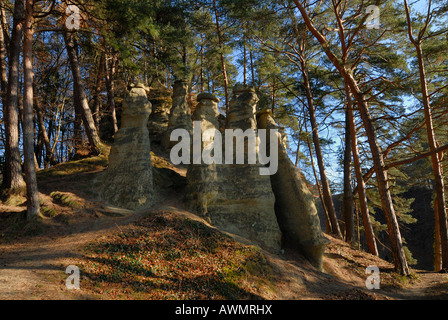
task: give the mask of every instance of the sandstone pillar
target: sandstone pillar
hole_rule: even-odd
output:
[[[164,137],[164,144],[165,148],[169,149],[177,143],[176,141],[170,141],[170,135],[173,130],[181,128],[187,130],[191,135],[192,131],[192,125],[191,112],[190,107],[188,103],[188,83],[183,80],[179,80],[174,83],[173,87],[172,106],[170,112],[168,124],[168,129]]]
[[[147,127],[148,118],[151,112],[151,105],[147,98],[147,90],[144,86],[139,84],[132,87],[129,93],[123,102],[123,106],[121,127],[115,135],[114,145],[112,145],[109,157],[109,167],[102,173],[100,187],[100,196],[107,203],[130,210],[136,210],[142,208],[151,206],[154,199],[154,194],[149,135]]]
[[[276,200],[275,209],[278,222],[283,235],[283,246],[299,250],[318,269],[322,269],[322,259],[326,246],[330,241],[322,235],[319,219],[312,195],[308,189],[299,170],[294,165],[289,158],[282,136],[280,134],[278,146],[278,170],[274,175],[270,176],[272,187]],[[257,118],[258,129],[266,129],[269,136],[269,129],[277,129],[281,133],[281,129],[274,121],[269,110],[263,110],[258,113]],[[268,145],[268,153],[276,150],[270,150]]]

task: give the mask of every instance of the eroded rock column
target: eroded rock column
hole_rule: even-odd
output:
[[[151,142],[161,143],[165,133],[168,129],[169,117],[170,110],[172,105],[172,101],[171,94],[168,89],[164,87],[159,87],[161,88],[151,89],[149,100],[152,106],[152,111],[149,117],[148,124],[148,129],[150,137]]]
[[[260,163],[247,164],[248,142],[245,140],[244,147],[245,164],[236,164],[237,153],[233,152],[233,164],[225,163],[216,166],[216,196],[211,199],[207,206],[207,214],[212,224],[223,230],[242,236],[274,250],[280,249],[281,233],[276,218],[274,208],[275,200],[269,176],[260,174]],[[258,99],[252,87],[237,85],[233,89],[233,95],[229,107],[226,129],[240,129],[244,131],[248,129],[257,130],[255,115],[256,106]],[[223,153],[228,152],[227,147]],[[225,139],[224,134],[223,143]]]
[[[307,259],[318,269],[322,269],[322,259],[326,246],[330,241],[323,236],[320,225],[320,221],[317,212],[312,195],[305,183],[300,172],[290,160],[283,140],[284,136],[280,134],[278,146],[278,169],[276,173],[270,176],[273,192],[276,198],[275,209],[278,222],[283,235],[283,246],[295,249],[298,248]],[[281,128],[276,124],[269,110],[263,110],[257,114],[257,124],[259,129],[266,129],[269,136],[271,129],[277,129],[281,133]],[[268,147],[268,152],[276,151]]]
[[[147,88],[143,85],[139,84],[132,87],[129,93],[123,102],[123,106],[121,127],[115,135],[114,144],[112,145],[109,157],[109,166],[104,172],[101,178],[101,190],[100,195],[103,200],[108,203],[123,208],[133,210],[151,206],[154,199],[154,192],[151,160],[149,135],[147,127],[148,118],[151,112],[151,105],[147,98]]]
[[[190,208],[207,219],[208,217],[208,206],[211,200],[216,196],[218,191],[217,184],[216,163],[205,163],[201,156],[200,163],[190,164],[187,173],[187,186],[185,200],[189,204]],[[192,117],[195,124],[200,123],[200,128],[195,128],[195,130],[200,129],[201,135],[209,130],[209,132],[215,132],[215,136],[201,140],[200,150],[201,154],[204,149],[208,148],[212,149],[212,146],[215,141],[215,137],[222,140],[221,134],[218,129],[220,125],[218,119],[219,118],[218,105],[219,99],[212,94],[208,93],[203,93],[198,95],[197,99],[198,103]],[[214,155],[213,150],[209,154]],[[191,151],[194,151],[192,144]]]
[[[167,131],[164,137],[164,144],[165,148],[170,149],[178,142],[174,141],[170,141],[170,136],[172,131],[176,129],[183,129],[187,130],[192,135],[192,125],[191,112],[190,107],[188,103],[188,83],[183,80],[179,80],[174,83],[173,87],[172,106],[170,112]]]

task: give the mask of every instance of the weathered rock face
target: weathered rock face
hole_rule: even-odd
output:
[[[217,194],[217,179],[216,164],[205,164],[202,160],[200,164],[190,164],[187,171],[187,188],[185,194],[185,199],[192,209],[207,218],[207,209],[210,202]],[[198,103],[192,117],[193,121],[201,121],[201,133],[211,129],[219,129],[218,116],[219,118],[218,105],[219,99],[209,93],[198,94],[197,99]],[[201,151],[214,141],[201,141]]]
[[[164,135],[168,128],[169,118],[169,114],[172,103],[171,94],[165,87],[159,87],[161,88],[152,89],[149,97],[152,107],[152,111],[149,117],[148,124],[148,129],[150,137],[151,142],[161,143]]]
[[[278,222],[283,235],[283,246],[293,248],[299,248],[306,258],[318,269],[322,269],[322,259],[326,246],[330,241],[323,236],[321,229],[319,217],[311,194],[301,176],[299,171],[293,164],[289,158],[283,141],[280,134],[278,146],[278,171],[274,175],[270,176],[273,191],[276,199],[275,210]],[[257,116],[258,129],[266,129],[268,133],[270,129],[280,129],[275,122],[269,111],[261,111]],[[270,149],[268,145],[268,153]]]
[[[274,250],[280,249],[281,233],[276,218],[274,208],[275,199],[271,187],[269,176],[259,175],[260,164],[247,164],[247,158],[244,164],[235,164],[235,151],[233,164],[216,164],[201,167],[192,165],[189,171],[189,187],[194,193],[189,202],[196,210],[204,215],[212,224],[221,229],[244,237]],[[254,91],[250,87],[235,86],[234,94],[229,105],[230,109],[227,124],[227,129],[256,129],[255,110],[258,99]],[[206,117],[200,118],[218,129],[219,123],[216,116],[211,116],[215,121],[209,121]],[[200,106],[197,110],[202,113],[207,109]],[[211,115],[217,113],[213,112],[207,112]],[[244,152],[247,153],[247,145]]]
[[[170,135],[173,130],[181,128],[187,130],[191,135],[192,131],[192,123],[190,106],[189,106],[187,98],[188,98],[188,85],[186,81],[176,81],[173,86],[172,106],[170,112],[168,124],[168,129],[164,137],[164,144],[165,148],[169,149],[177,143],[176,141],[170,141]]]
[[[115,140],[110,152],[109,159],[109,166],[102,175],[100,196],[104,201],[116,206],[132,210],[136,210],[142,208],[151,206],[154,199],[154,194],[149,135],[147,127],[148,118],[151,112],[151,105],[147,98],[147,89],[141,85],[137,85],[132,87],[130,92],[123,102],[123,108],[121,126],[115,136]]]

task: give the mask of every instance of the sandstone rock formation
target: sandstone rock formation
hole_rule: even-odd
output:
[[[190,204],[206,217],[213,225],[221,229],[244,237],[275,250],[280,250],[281,233],[275,215],[274,207],[275,199],[271,188],[269,176],[259,175],[260,164],[236,164],[234,152],[233,164],[217,164],[205,166],[201,169],[192,166],[189,171],[189,190],[195,190],[195,194],[190,198]],[[237,85],[234,89],[232,100],[229,105],[230,109],[227,121],[227,129],[256,129],[255,110],[258,99],[253,89],[245,86]],[[220,125],[216,122],[208,121],[206,116],[202,121],[206,121],[216,127]],[[205,105],[198,108],[198,113],[203,113],[206,109]],[[246,140],[245,147],[245,156],[248,150]],[[216,112],[206,112],[211,115]]]
[[[151,160],[149,135],[147,127],[148,118],[151,112],[151,105],[147,98],[147,88],[143,85],[139,84],[132,87],[128,95],[123,102],[123,110],[122,114],[121,127],[115,135],[115,139],[110,152],[109,159],[109,166],[104,172],[100,180],[100,197],[107,203],[130,210],[136,210],[142,208],[152,206],[154,198],[154,192]]]
[[[172,105],[172,101],[171,94],[167,88],[163,87],[157,87],[159,88],[152,89],[148,98],[152,106],[152,111],[149,117],[148,122],[148,129],[150,137],[151,143],[161,143],[164,135],[168,128],[169,118],[170,109]]]
[[[217,185],[216,164],[205,164],[202,160],[200,164],[190,164],[187,171],[187,188],[185,194],[185,199],[187,203],[189,203],[192,209],[207,218],[207,207],[210,202],[217,194]],[[218,116],[219,118],[218,105],[219,99],[210,93],[204,93],[198,95],[197,99],[198,103],[192,117],[192,121],[201,121],[201,133],[211,129],[219,129]],[[201,150],[209,146],[214,142],[212,141],[201,141]]]
[[[293,164],[289,158],[283,141],[280,134],[278,148],[278,171],[271,178],[272,189],[276,198],[275,209],[277,218],[283,237],[283,247],[298,248],[309,261],[320,270],[322,267],[322,259],[325,248],[330,241],[323,236],[320,225],[320,221],[317,212],[311,193],[308,189],[299,171]],[[280,129],[275,122],[268,110],[258,112],[257,119],[258,128],[267,130],[269,135],[269,129]]]
[[[192,125],[191,112],[190,107],[188,103],[188,82],[181,80],[179,80],[174,83],[173,87],[172,106],[170,112],[168,124],[168,128],[164,136],[164,147],[169,149],[177,143],[176,141],[170,141],[170,135],[173,130],[180,128],[187,130],[191,135],[192,131]]]

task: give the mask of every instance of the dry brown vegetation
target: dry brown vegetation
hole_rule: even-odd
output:
[[[326,251],[324,259],[324,272],[318,271],[297,252],[272,253],[233,235],[223,233],[184,208],[179,190],[164,188],[167,192],[158,204],[147,210],[132,212],[107,206],[96,199],[91,187],[96,175],[103,170],[107,162],[102,156],[59,165],[39,173],[39,184],[43,217],[32,224],[27,223],[24,216],[25,204],[20,192],[11,200],[0,205],[0,267],[0,299],[320,299],[344,300],[373,299],[444,299],[448,297],[448,277],[444,274],[414,270],[410,277],[402,277],[395,273],[391,264],[329,236],[331,242]],[[81,290],[68,291],[65,287],[65,268],[72,263],[81,269]],[[381,290],[367,290],[365,268],[370,265],[377,265],[381,272]],[[166,170],[175,170],[167,161],[154,155],[153,160]],[[185,171],[175,169],[179,174]]]

